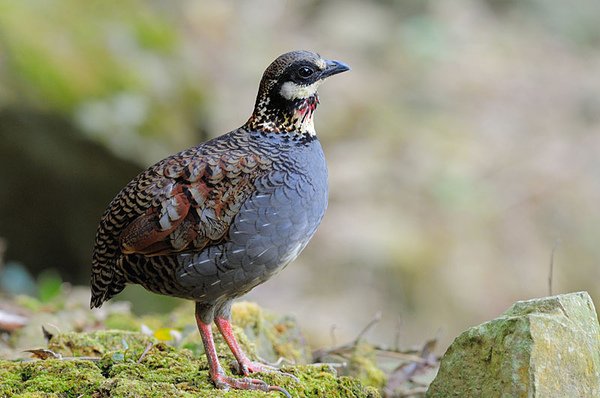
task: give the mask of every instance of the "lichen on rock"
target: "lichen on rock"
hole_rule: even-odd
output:
[[[442,358],[439,373],[428,390],[427,397],[600,397],[600,328],[593,303],[586,292],[574,293],[518,302],[498,318],[467,330],[456,338]]]

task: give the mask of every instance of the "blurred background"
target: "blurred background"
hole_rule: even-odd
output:
[[[332,328],[338,343],[354,338],[379,310],[383,318],[367,337],[380,344],[411,346],[437,335],[442,351],[460,331],[498,315],[516,300],[547,295],[550,264],[554,262],[553,293],[588,290],[594,299],[600,300],[600,34],[600,2],[590,0],[571,3],[558,0],[357,1],[145,1],[55,0],[0,2],[0,252],[0,293],[6,295],[22,293],[39,294],[40,281],[59,280],[78,285],[87,285],[96,224],[109,201],[137,172],[170,154],[240,126],[251,113],[262,70],[279,54],[294,49],[308,49],[352,65],[352,71],[328,81],[320,90],[321,104],[315,120],[330,168],[330,208],[319,231],[301,257],[278,276],[247,295],[271,310],[295,315],[315,346],[330,346]],[[130,286],[118,299],[132,300],[135,312],[166,311],[177,303]]]

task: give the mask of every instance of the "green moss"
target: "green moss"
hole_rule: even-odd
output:
[[[146,397],[158,398],[167,397],[198,397],[199,395],[193,392],[183,391],[176,386],[166,383],[146,383],[135,380],[131,380],[120,378],[107,380],[104,384],[100,386],[97,393],[94,397],[100,398],[117,397],[131,398]]]
[[[7,361],[0,360],[0,380],[3,380],[0,384],[0,397],[11,397],[21,391],[22,384],[22,380],[20,374],[18,370],[19,364]]]
[[[143,334],[134,332],[110,330],[108,331],[97,331],[86,333],[81,333],[71,332],[57,335],[52,338],[48,345],[49,349],[64,356],[101,356],[105,353],[113,351],[118,351],[139,352],[140,356],[149,343],[156,343],[156,340]]]
[[[98,398],[117,396],[124,397],[257,397],[277,396],[272,393],[268,395],[260,391],[217,390],[209,379],[207,361],[204,355],[197,355],[186,349],[172,347],[141,334],[125,331],[98,331],[86,333],[67,333],[55,336],[50,341],[49,348],[66,356],[99,356],[99,361],[56,359],[41,361],[15,362],[0,361],[0,397],[68,397],[91,396]],[[259,374],[254,376],[270,384],[283,387],[295,397],[378,397],[375,388],[364,387],[359,380],[347,377],[336,377],[335,372],[326,366],[302,365],[287,368],[283,370],[296,376],[300,382],[286,375],[275,373]],[[217,338],[216,342],[221,362],[227,373],[232,375],[228,364],[233,362],[234,358],[221,338]],[[239,338],[240,344],[254,357],[253,347],[244,334],[241,328],[235,327],[234,331]],[[142,354],[150,342],[154,343],[142,358]]]
[[[236,324],[243,328],[252,327],[256,332],[260,332],[263,315],[263,311],[256,303],[244,301],[239,301],[241,302],[237,302],[233,305],[232,312],[233,319]]]
[[[129,358],[124,358],[123,361],[119,360],[115,360],[115,353],[109,353],[104,356],[102,362],[105,374],[113,378],[123,378],[131,380],[141,380],[151,383],[169,383],[174,384],[189,381],[197,377],[199,368],[207,368],[204,358],[197,358],[188,350],[177,350],[160,342],[150,349],[140,362],[139,357]]]
[[[100,370],[95,364],[89,361],[79,360],[70,361],[51,359],[44,361],[36,361],[17,363],[0,361],[1,370],[0,375],[2,382],[0,386],[0,396],[48,396],[40,393],[53,394],[50,396],[76,397],[93,393],[104,379]]]
[[[372,346],[366,343],[359,343],[355,348],[352,354],[349,364],[349,373],[354,377],[358,378],[365,385],[378,388],[382,388],[386,385],[387,378],[384,372],[378,368],[375,362],[375,352]]]
[[[276,361],[280,358],[284,358],[294,363],[309,363],[311,356],[310,351],[306,345],[305,340],[294,318],[287,316],[279,317],[264,311],[255,303],[242,301],[234,304],[232,308],[232,319],[234,324],[242,328],[248,339],[254,342],[256,351],[260,357],[272,361]]]
[[[348,377],[337,377],[335,371],[327,365],[303,365],[285,369],[285,371],[295,375],[300,381],[300,383],[293,382],[294,388],[287,389],[293,396],[304,397],[330,397],[335,398],[340,397],[380,397],[375,388],[365,387],[356,379]],[[282,375],[275,375],[272,384],[285,385],[286,387],[290,384],[289,377]]]

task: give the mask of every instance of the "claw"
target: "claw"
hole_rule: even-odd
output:
[[[274,373],[279,375],[288,377],[292,378],[295,382],[301,382],[298,378],[292,374],[284,372],[277,368],[269,365],[263,364],[258,362],[248,361],[241,366],[241,370],[239,364],[235,364],[239,374],[246,376],[248,376],[252,373]]]
[[[288,377],[294,380],[295,382],[300,383],[300,379],[294,375],[290,373],[282,371],[283,370],[275,370],[274,373],[275,373],[282,376]]]
[[[216,386],[221,389],[227,390],[231,388],[243,390],[256,390],[266,392],[274,391],[279,392],[286,396],[286,398],[292,398],[289,392],[283,388],[278,386],[272,386],[261,380],[247,377],[238,379],[220,374],[213,378],[213,381]]]
[[[288,391],[281,387],[275,386],[269,386],[268,391],[276,391],[281,393],[287,397],[285,398],[292,398],[291,394]]]

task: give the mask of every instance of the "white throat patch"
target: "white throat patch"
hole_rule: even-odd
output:
[[[288,100],[303,99],[307,98],[314,95],[320,85],[324,81],[321,79],[307,86],[300,85],[290,81],[286,82],[282,85],[279,94],[284,98]]]

